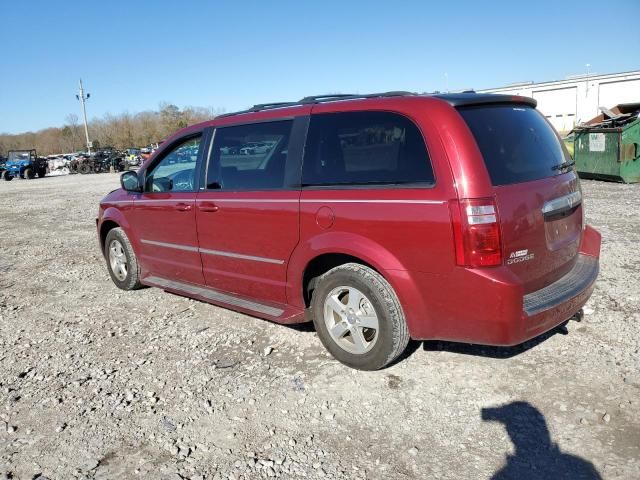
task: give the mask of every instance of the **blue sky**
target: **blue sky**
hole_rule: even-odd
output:
[[[591,63],[591,72],[606,73],[640,69],[640,36],[635,22],[640,16],[640,0],[503,2],[477,1],[304,1],[119,1],[43,1],[2,2],[0,9],[0,131],[13,133],[63,125],[67,113],[81,114],[75,96],[79,76],[92,96],[87,105],[89,118],[157,108],[160,102],[234,110],[269,101],[295,100],[310,94],[396,90],[431,91],[448,89],[492,87],[523,80],[551,80],[585,72],[585,63]],[[630,27],[610,37],[606,33],[624,25]]]

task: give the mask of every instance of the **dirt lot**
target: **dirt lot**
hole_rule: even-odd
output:
[[[569,471],[567,478],[640,478],[640,206],[640,186],[584,181],[588,220],[604,234],[601,276],[582,323],[569,322],[567,336],[555,331],[520,348],[500,349],[440,342],[413,343],[406,359],[386,370],[370,373],[352,371],[328,357],[312,329],[284,327],[153,289],[122,293],[111,282],[96,243],[95,218],[99,198],[119,184],[114,174],[2,182],[0,191],[0,478],[183,479],[323,478],[386,479],[433,478],[556,478]]]

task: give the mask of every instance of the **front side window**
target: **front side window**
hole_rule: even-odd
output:
[[[227,127],[223,127],[216,129],[207,177],[207,189],[236,190],[255,190],[280,189],[284,187],[286,166],[292,122],[288,120]]]
[[[433,184],[435,179],[422,135],[414,123],[403,115],[387,112],[343,112],[337,113],[312,115],[305,150],[302,186],[378,185],[413,184]]]
[[[145,191],[150,192],[187,192],[196,190],[194,182],[195,176],[196,164],[199,152],[201,140],[201,134],[196,137],[192,137],[176,146],[172,149],[147,173],[145,183]]]

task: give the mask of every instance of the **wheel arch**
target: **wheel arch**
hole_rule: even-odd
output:
[[[129,238],[134,249],[136,246],[130,234],[130,230],[129,225],[123,213],[115,207],[109,207],[103,212],[102,219],[99,225],[99,240],[101,249],[104,255],[105,242],[108,232],[114,228],[122,228]]]
[[[106,237],[109,231],[115,228],[119,228],[121,226],[113,220],[104,220],[100,227],[100,246],[104,255]]]
[[[311,259],[307,264],[303,272],[302,281],[302,294],[305,308],[310,308],[312,293],[315,288],[315,283],[319,277],[333,268],[349,263],[357,263],[368,267],[380,274],[384,276],[383,273],[367,262],[360,258],[352,255],[334,252],[321,254]]]
[[[395,288],[394,282],[388,275],[388,270],[407,270],[394,255],[381,245],[365,237],[341,232],[328,232],[298,246],[291,258],[288,267],[289,288],[288,297],[291,304],[304,308],[309,306],[310,295],[309,288],[312,281],[327,271],[345,263],[357,263],[367,266],[380,274]]]

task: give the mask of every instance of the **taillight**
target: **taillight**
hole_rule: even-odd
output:
[[[501,235],[498,215],[495,202],[491,197],[481,199],[466,199],[451,202],[451,210],[453,218],[454,235],[456,247],[456,260],[458,265],[470,267],[480,267],[501,265],[502,261]]]

